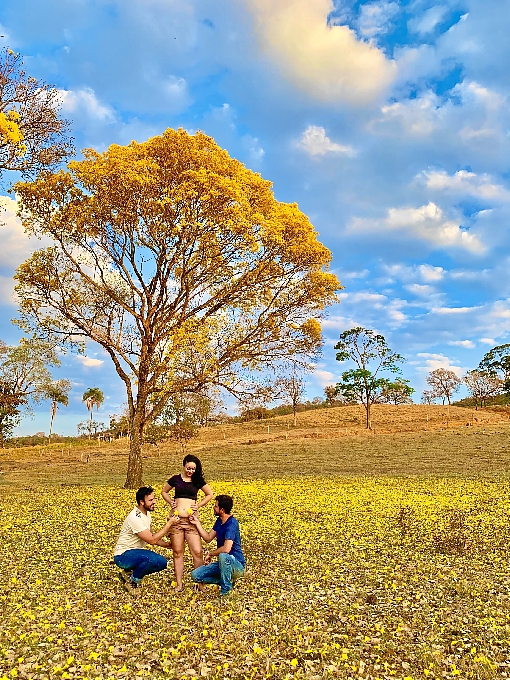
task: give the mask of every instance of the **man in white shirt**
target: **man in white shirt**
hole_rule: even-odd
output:
[[[179,517],[171,516],[163,528],[156,533],[152,532],[151,514],[155,506],[155,499],[154,488],[150,487],[140,487],[136,493],[136,506],[129,514],[123,524],[114,552],[114,563],[122,569],[121,576],[125,589],[134,596],[138,593],[138,587],[144,576],[163,570],[167,567],[167,561],[165,557],[146,548],[146,544],[155,545],[171,549],[171,543],[162,539],[170,530],[171,526],[178,521]]]

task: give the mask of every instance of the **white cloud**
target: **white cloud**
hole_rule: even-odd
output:
[[[386,218],[380,220],[353,218],[347,229],[352,232],[378,232],[382,231],[403,233],[408,237],[426,241],[439,248],[461,248],[476,253],[481,253],[486,249],[477,236],[464,229],[455,221],[447,219],[440,208],[435,204],[431,202],[429,204],[416,208],[389,208]]]
[[[457,315],[471,313],[477,307],[440,307],[434,308],[432,310],[433,313],[447,315]]]
[[[4,276],[0,276],[0,303],[7,304],[15,304],[14,289],[14,281],[12,277]]]
[[[251,163],[251,164],[255,165],[259,164],[262,160],[265,154],[264,150],[259,143],[259,139],[248,134],[242,137],[242,143],[243,147],[247,149]]]
[[[464,372],[463,367],[452,365],[451,360],[443,354],[437,353],[418,353],[417,357],[424,360],[424,365],[418,367],[418,371],[427,373],[439,368],[443,368],[454,371],[460,378]]]
[[[339,276],[341,280],[356,279],[360,278],[365,279],[369,276],[370,272],[368,269],[364,269],[360,271],[349,271],[345,272],[341,271],[336,271],[332,272]]]
[[[417,279],[426,283],[437,282],[443,279],[447,272],[441,267],[425,264],[409,266],[400,263],[391,265],[383,264],[383,270],[393,279],[397,279],[403,281],[415,281]]]
[[[448,175],[447,171],[425,171],[417,176],[424,179],[427,187],[432,190],[436,190],[445,191],[453,193],[470,195],[488,200],[501,200],[506,201],[510,200],[510,192],[502,186],[492,182],[490,175],[486,174],[478,175],[472,172],[461,170],[452,175]]]
[[[415,284],[410,284],[405,287],[408,291],[419,297],[428,298],[435,294],[436,294],[436,290],[432,286],[423,284],[413,283]]]
[[[187,94],[187,85],[186,81],[182,77],[178,77],[171,75],[163,83],[163,88],[169,95],[173,97],[177,97],[181,98]]]
[[[103,360],[96,359],[82,355],[77,355],[76,358],[84,367],[89,368],[97,368],[104,364]]]
[[[342,307],[348,312],[352,309],[357,317],[360,321],[349,326],[345,325],[343,329],[357,325],[374,328],[374,325],[381,325],[386,324],[393,328],[400,326],[407,320],[406,314],[402,311],[408,303],[398,298],[391,298],[386,295],[378,293],[373,293],[369,291],[357,291],[352,293],[340,293],[339,297],[342,303]],[[325,327],[328,324],[322,323]]]
[[[332,0],[244,0],[254,18],[257,32],[263,48],[278,65],[284,74],[293,84],[321,101],[345,101],[357,104],[364,104],[381,95],[396,77],[396,64],[385,57],[384,53],[373,45],[359,40],[348,26],[328,25],[327,18],[333,7]]]
[[[403,131],[407,135],[414,137],[421,137],[428,136],[440,127],[440,101],[433,92],[427,92],[420,97],[386,105],[381,108],[382,117],[373,120],[369,125],[369,129],[373,132],[385,132],[394,133]]]
[[[379,2],[372,2],[362,5],[358,25],[359,30],[362,35],[368,38],[373,38],[378,35],[386,33],[392,18],[399,12],[399,5],[394,2],[388,2],[383,0]]]
[[[85,112],[88,117],[106,122],[111,122],[115,121],[116,117],[114,109],[108,105],[102,104],[98,101],[94,92],[91,88],[84,88],[76,91],[70,90],[60,90],[60,94],[62,99],[62,109],[64,113],[68,113]]]
[[[456,341],[449,341],[448,344],[452,346],[457,346],[469,349],[472,349],[476,347],[475,343],[470,340],[460,340]]]
[[[332,141],[326,135],[325,128],[311,125],[307,127],[297,145],[309,154],[315,156],[330,153],[351,156],[355,154],[354,149],[350,146],[345,146]]]
[[[484,344],[488,344],[489,345],[494,346],[496,345],[496,341],[492,338],[481,337],[479,341]]]
[[[426,35],[434,30],[437,24],[441,22],[447,10],[447,7],[437,5],[427,10],[420,16],[409,21],[408,24],[410,30],[421,35]]]
[[[499,111],[505,104],[505,99],[498,93],[486,87],[484,87],[475,81],[464,81],[455,86],[455,92],[460,94],[464,102],[474,101],[483,104],[486,109],[490,111]]]
[[[333,384],[337,381],[333,373],[329,371],[320,369],[316,369],[312,375],[316,378],[318,383],[323,387]]]
[[[426,264],[421,264],[417,268],[423,280],[428,281],[437,281],[442,280],[445,274],[445,270],[441,267],[434,266]]]
[[[1,245],[0,262],[0,270],[2,274],[0,278],[0,300],[7,304],[14,304],[13,291],[15,283],[13,279],[16,268],[36,250],[50,244],[50,239],[29,238],[26,234],[20,221],[16,215],[17,207],[17,201],[3,195],[0,199],[0,241]]]

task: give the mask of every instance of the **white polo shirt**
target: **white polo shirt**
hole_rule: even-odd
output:
[[[148,510],[146,515],[136,505],[124,521],[117,543],[114,550],[114,556],[120,555],[128,550],[135,549],[146,549],[146,542],[141,539],[137,534],[142,531],[151,527],[151,514]]]

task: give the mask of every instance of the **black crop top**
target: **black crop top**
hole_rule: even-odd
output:
[[[191,499],[196,501],[197,499],[198,489],[192,481],[188,482],[185,482],[179,473],[168,480],[168,484],[175,489],[175,494],[174,498],[186,498]]]

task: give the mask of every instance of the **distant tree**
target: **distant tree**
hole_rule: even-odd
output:
[[[483,408],[486,404],[488,398],[501,394],[504,390],[504,380],[494,373],[487,370],[474,369],[467,372],[463,380],[466,385],[471,396],[474,400],[477,409],[479,404]]]
[[[50,400],[50,423],[48,440],[51,440],[53,426],[59,403],[67,407],[68,403],[68,393],[71,389],[71,385],[69,381],[64,379],[60,379],[49,384],[46,388],[45,398]]]
[[[337,394],[337,390],[336,385],[329,385],[324,388],[325,397],[325,401],[328,406],[332,406],[336,400]]]
[[[85,402],[86,407],[90,414],[90,437],[92,434],[93,410],[95,405],[97,411],[104,402],[104,394],[99,388],[95,387],[89,389],[85,391],[82,397],[82,402]]]
[[[127,405],[124,405],[123,411],[119,414],[114,414],[110,415],[109,424],[107,431],[109,436],[113,438],[117,438],[129,434],[129,415],[127,411]]]
[[[501,345],[495,347],[485,354],[477,369],[483,371],[485,371],[497,376],[503,381],[503,391],[510,394],[510,343]]]
[[[275,390],[278,398],[289,402],[292,407],[293,419],[294,428],[297,424],[297,412],[298,406],[301,402],[305,391],[305,380],[298,366],[293,365],[287,375],[280,376],[275,383]]]
[[[421,401],[422,403],[427,405],[431,405],[435,403],[435,400],[439,397],[431,390],[425,390],[422,394]]]
[[[342,381],[336,385],[337,393],[343,396],[347,400],[362,403],[365,409],[367,429],[371,427],[370,413],[372,405],[380,401],[382,392],[390,383],[389,379],[381,376],[381,372],[388,371],[395,374],[401,372],[396,364],[404,361],[403,357],[389,348],[384,337],[371,330],[360,327],[356,327],[342,333],[335,349],[339,350],[336,355],[336,359],[341,362],[351,360],[356,364],[358,368],[345,371],[342,375]]]
[[[443,402],[447,399],[448,405],[451,405],[451,398],[454,393],[458,391],[462,383],[461,379],[457,376],[455,372],[451,370],[443,368],[439,368],[430,372],[426,378],[428,385],[432,388],[432,392],[437,398],[441,398]]]
[[[24,177],[35,176],[43,170],[52,170],[74,153],[72,141],[68,136],[70,126],[69,122],[60,118],[61,95],[57,89],[26,74],[23,68],[23,57],[5,47],[0,53],[0,179],[5,171],[20,171]]]
[[[3,449],[5,446],[5,440],[10,437],[13,431],[20,423],[20,408],[26,405],[26,399],[15,392],[11,386],[0,381],[0,444]]]
[[[107,430],[104,422],[87,419],[77,424],[77,428],[79,436],[88,435],[89,439]]]
[[[32,405],[39,402],[47,397],[48,386],[52,384],[52,377],[48,367],[58,367],[60,363],[55,346],[51,343],[39,340],[23,338],[18,345],[9,347],[4,343],[0,343],[0,439],[3,441],[19,423],[23,412],[30,414],[32,410]]]
[[[186,421],[201,426],[206,426],[210,418],[215,411],[221,407],[223,402],[216,392],[210,390],[206,390],[196,393],[180,393],[172,394],[163,412],[157,421],[163,421],[169,424],[176,424],[182,421]]]
[[[184,451],[190,441],[198,436],[199,431],[196,425],[188,421],[182,421],[171,426],[170,431],[170,439],[179,443]]]
[[[412,394],[416,391],[409,385],[409,381],[401,378],[399,378],[382,387],[380,399],[381,403],[390,403],[395,405],[412,404]]]

